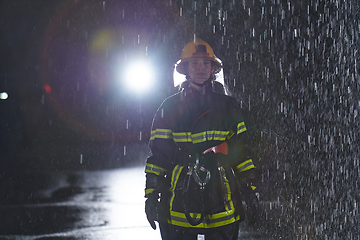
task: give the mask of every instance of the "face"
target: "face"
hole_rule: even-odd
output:
[[[187,71],[188,75],[192,81],[193,81],[200,84],[204,82],[209,79],[213,70],[212,65],[210,60],[202,59],[198,59],[196,60],[190,60],[188,63],[188,67]]]

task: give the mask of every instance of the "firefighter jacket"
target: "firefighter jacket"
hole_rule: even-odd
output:
[[[161,192],[161,205],[165,212],[166,221],[175,228],[198,230],[199,232],[231,224],[244,218],[238,180],[242,175],[255,170],[247,142],[247,129],[241,114],[242,109],[238,107],[237,103],[234,98],[221,94],[213,92],[210,84],[200,92],[194,90],[186,84],[182,91],[166,99],[161,105],[157,111],[153,121],[149,146],[152,154],[147,160],[145,171],[147,177],[151,175],[159,177],[163,183],[161,186],[152,186],[148,183],[144,192],[146,197],[155,192]]]

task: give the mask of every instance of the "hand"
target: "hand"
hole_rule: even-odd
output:
[[[253,226],[258,222],[259,212],[259,202],[258,197],[256,191],[249,193],[245,200],[247,206],[246,217],[247,215],[248,224],[249,226]]]
[[[155,221],[159,220],[158,219],[158,207],[159,203],[157,199],[153,198],[148,198],[145,203],[145,211],[148,221],[153,229],[155,230],[156,228]]]
[[[246,204],[246,216],[248,223],[249,227],[254,225],[258,222],[259,214],[259,194],[256,190],[252,188],[252,184],[247,184],[241,188],[241,194],[242,194]]]

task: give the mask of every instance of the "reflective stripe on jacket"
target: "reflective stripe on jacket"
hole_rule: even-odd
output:
[[[151,131],[150,146],[152,156],[148,158],[145,171],[148,174],[154,174],[165,177],[169,183],[169,189],[162,194],[162,202],[169,209],[168,222],[173,225],[182,228],[198,228],[207,229],[227,225],[239,220],[243,217],[240,213],[242,208],[237,183],[233,172],[238,173],[255,169],[247,144],[247,129],[244,120],[241,116],[241,110],[234,99],[228,96],[212,92],[210,87],[206,87],[203,92],[196,92],[189,88],[166,99],[162,104],[155,115]],[[189,215],[195,220],[199,220],[201,215],[198,202],[200,198],[194,189],[189,192],[192,201],[185,199],[181,196],[185,187],[186,177],[190,175],[187,160],[194,153],[202,154],[205,150],[226,142],[228,143],[228,156],[220,153],[203,154],[205,163],[207,156],[215,156],[223,162],[225,166],[211,169],[214,180],[218,174],[217,180],[223,183],[213,182],[207,186],[206,195],[210,199],[206,199],[206,217],[196,226],[191,225],[185,215],[184,208],[189,208]],[[218,184],[223,186],[225,194],[219,195]],[[148,188],[146,192],[152,192]],[[184,206],[184,200],[188,202]],[[225,200],[221,196],[225,195]]]

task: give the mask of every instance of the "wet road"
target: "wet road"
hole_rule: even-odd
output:
[[[159,231],[153,231],[148,225],[144,211],[144,179],[143,167],[112,170],[59,174],[43,181],[48,181],[47,188],[39,190],[34,194],[38,197],[30,197],[30,203],[7,204],[0,206],[0,239],[102,239],[106,240],[121,239],[138,239],[160,239]]]
[[[144,211],[144,167],[135,167],[131,168],[87,172],[55,173],[50,176],[41,174],[30,174],[19,179],[13,179],[14,184],[7,183],[1,187],[5,190],[11,186],[19,189],[6,192],[2,191],[0,210],[0,239],[88,239],[92,240],[99,239],[104,240],[127,239],[161,239],[159,231],[152,230],[147,221]],[[265,239],[243,230],[239,239]]]

